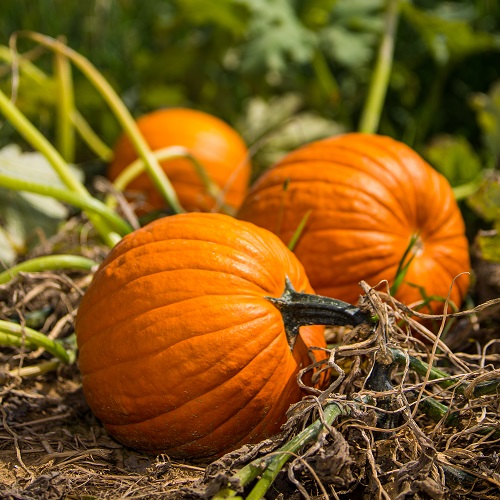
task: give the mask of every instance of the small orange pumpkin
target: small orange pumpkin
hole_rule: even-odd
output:
[[[172,146],[182,146],[188,149],[191,153],[204,168],[209,176],[224,192],[224,202],[229,207],[238,208],[247,191],[251,169],[248,150],[241,136],[227,124],[215,116],[196,110],[184,108],[159,109],[137,119],[137,126],[153,151]],[[179,198],[181,205],[188,211],[211,211],[215,204],[214,199],[208,195],[202,182],[189,159],[180,158],[161,162],[162,167],[170,180]],[[137,159],[137,154],[128,136],[122,134],[114,148],[114,159],[108,169],[108,177],[113,181],[124,168]],[[129,193],[140,193],[145,197],[148,209],[161,209],[165,207],[165,202],[147,175],[143,173],[126,186]]]
[[[111,435],[128,446],[154,453],[166,453],[173,457],[199,458],[216,456],[246,443],[257,442],[279,431],[289,406],[304,396],[295,379],[299,370],[309,365],[308,346],[326,347],[322,327],[302,325],[331,324],[355,325],[366,321],[364,314],[351,305],[313,295],[302,265],[277,237],[266,230],[221,214],[188,213],[160,219],[126,236],[111,252],[97,271],[81,302],[76,319],[76,329],[84,393],[90,407]],[[324,359],[326,353],[315,350],[316,359]]]
[[[290,153],[261,176],[251,189],[237,216],[274,232],[285,242],[289,242],[307,212],[311,211],[294,252],[304,266],[313,287],[317,293],[356,304],[360,292],[359,283],[362,279],[375,286],[382,279],[393,283],[400,263],[413,237],[416,241],[410,251],[414,258],[410,264],[403,284],[396,293],[396,297],[409,305],[422,300],[421,286],[426,295],[446,298],[454,277],[470,270],[468,247],[463,220],[448,181],[405,144],[384,136],[358,133],[350,133],[314,142]],[[461,275],[455,282],[450,298],[459,307],[469,286],[469,275]],[[432,301],[433,312],[442,311],[442,302]]]

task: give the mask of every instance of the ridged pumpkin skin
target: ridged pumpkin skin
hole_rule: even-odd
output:
[[[266,230],[221,214],[188,213],[160,219],[132,233],[119,242],[99,268],[81,302],[76,320],[76,329],[84,393],[89,406],[111,435],[121,442],[133,448],[178,458],[213,457],[247,443],[257,442],[279,431],[289,405],[300,400],[303,395],[297,384],[297,372],[311,363],[307,345],[326,347],[322,327],[302,327],[292,354],[287,342],[281,313],[265,296],[280,297],[285,289],[285,275],[289,278],[297,291],[313,293],[301,264],[276,236]]]
[[[463,220],[448,181],[409,147],[388,137],[368,134],[351,133],[314,142],[290,153],[261,176],[251,189],[237,216],[274,232],[285,242],[289,242],[303,217],[311,209],[311,213],[294,252],[304,266],[311,284],[318,294],[356,303],[361,290],[358,284],[362,279],[373,285],[384,279],[393,282],[398,266],[413,236],[418,234],[418,241],[414,248],[416,254],[396,297],[409,305],[422,299],[420,291],[407,283],[423,286],[427,294],[446,298],[454,277],[470,269],[468,247]],[[459,307],[469,285],[469,275],[464,275],[456,280],[450,299]],[[433,302],[433,312],[442,311],[442,302]]]
[[[201,163],[212,180],[225,191],[225,202],[229,207],[238,208],[243,200],[248,188],[251,167],[248,158],[248,150],[241,136],[227,124],[215,116],[200,111],[183,108],[171,108],[158,110],[144,115],[137,120],[137,125],[153,151],[172,146],[184,146]],[[214,206],[214,199],[207,195],[205,189],[190,160],[182,158],[160,162],[173,186],[184,209],[188,211],[211,211]],[[131,142],[126,135],[121,135],[114,148],[114,159],[108,170],[108,177],[113,181],[122,170],[136,159],[137,155]],[[140,193],[145,196],[148,210],[165,208],[165,202],[144,172],[127,186],[127,191]]]

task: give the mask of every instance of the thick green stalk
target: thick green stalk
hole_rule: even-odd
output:
[[[458,411],[451,411],[449,407],[435,400],[434,398],[426,396],[419,400],[419,408],[431,419],[436,422],[444,421],[446,426],[456,427],[458,425],[460,416]],[[408,394],[408,398],[410,401],[417,400],[418,395],[416,391]]]
[[[0,345],[7,346],[14,346],[18,347],[25,346],[32,348],[43,348],[47,351],[55,356],[61,361],[66,364],[70,364],[74,361],[75,357],[74,353],[68,352],[60,342],[50,339],[45,335],[28,327],[2,320],[0,320]]]
[[[0,110],[15,129],[38,151],[44,155],[56,172],[64,184],[73,191],[83,196],[91,196],[81,182],[73,175],[66,162],[52,145],[33,125],[7,97],[0,89]]]
[[[92,129],[86,120],[76,108],[73,108],[71,118],[77,132],[90,149],[102,160],[106,162],[112,161],[113,153],[112,149],[108,147]]]
[[[272,484],[277,475],[286,463],[291,458],[304,446],[318,437],[320,433],[325,428],[324,421],[327,425],[331,425],[339,416],[349,414],[347,410],[336,403],[331,403],[323,409],[323,420],[319,419],[314,422],[302,431],[296,436],[284,445],[276,452],[272,453],[267,457],[257,459],[243,467],[236,475],[243,487],[247,485],[260,474],[261,478],[256,484],[245,500],[257,500],[262,498]],[[212,500],[219,500],[236,497],[236,492],[228,488],[226,488],[215,495]]]
[[[101,159],[105,161],[111,161],[114,152],[97,136],[83,116],[78,111],[73,104],[70,109],[71,113],[70,118],[75,129],[93,152]],[[18,54],[19,66],[25,76],[31,80],[29,84],[33,83],[43,87],[49,81],[49,77],[41,70],[21,54]],[[0,58],[12,64],[12,52],[8,47],[0,46]],[[64,64],[69,68],[67,57]],[[73,89],[71,86],[70,92],[73,93]]]
[[[437,384],[444,388],[453,388],[458,394],[467,394],[470,387],[473,387],[470,397],[479,397],[484,395],[495,394],[500,390],[500,379],[495,379],[479,383],[474,386],[470,383],[464,382],[460,382],[456,379],[452,378],[449,374],[437,368],[433,368],[429,371],[429,365],[415,357],[411,356],[406,357],[403,352],[397,349],[389,348],[395,362],[403,366],[409,361],[409,368],[413,370],[421,376],[425,376],[429,373],[429,380],[438,380]]]
[[[73,163],[75,158],[75,132],[71,116],[74,105],[74,99],[73,84],[71,72],[71,67],[67,58],[58,53],[55,56],[55,70],[58,92],[58,96],[56,100],[57,114],[57,133],[56,137],[57,143],[57,148],[64,160],[69,163]]]
[[[105,204],[90,196],[81,196],[77,193],[69,191],[63,188],[59,188],[44,184],[38,184],[9,176],[0,174],[0,187],[20,191],[25,191],[51,197],[69,204],[76,207],[84,210],[88,213],[93,213],[99,215],[110,227],[106,226],[106,240],[112,247],[119,241],[120,237],[132,231],[130,225],[121,218],[114,212],[108,208]],[[110,228],[118,233],[112,232]]]
[[[98,70],[83,56],[57,40],[38,33],[27,31],[22,31],[18,34],[23,35],[40,44],[68,57],[83,73],[101,94],[113,112],[134,146],[138,154],[145,163],[148,174],[159,191],[175,213],[185,212],[179,202],[175,191],[160,165],[152,153],[148,144],[140,132],[134,119],[125,105],[111,86]]]
[[[23,262],[8,269],[0,274],[0,285],[8,282],[20,273],[23,272],[38,272],[50,270],[54,270],[71,269],[89,271],[98,265],[95,261],[81,256],[75,255],[55,254],[57,255],[50,255],[34,258]]]
[[[58,152],[50,143],[33,125],[7,97],[0,89],[0,111],[17,131],[38,151],[45,156],[64,184],[84,201],[88,201],[93,199],[82,183],[74,176],[66,163]],[[110,230],[106,223],[98,216],[92,213],[88,213],[87,215],[105,242],[110,246],[116,245],[116,238],[110,235]]]
[[[299,333],[299,327],[308,325],[355,326],[363,324],[374,324],[374,318],[373,318],[355,306],[340,300],[313,294],[298,292],[294,289],[290,280],[287,276],[285,279],[285,288],[281,297],[266,297],[281,313],[285,325],[286,335],[290,348],[293,349],[297,337]]]
[[[387,0],[387,7],[385,21],[385,28],[371,80],[367,99],[362,114],[359,127],[359,132],[370,133],[375,133],[377,132],[388,86],[392,67],[395,39],[399,15],[399,0]]]
[[[162,149],[156,150],[152,153],[158,161],[163,161],[184,158],[191,162],[196,173],[202,182],[207,193],[217,201],[221,195],[221,189],[211,178],[202,164],[195,159],[191,154],[188,149],[182,146],[171,146]],[[145,164],[142,158],[138,158],[121,171],[113,183],[114,186],[117,191],[124,191],[127,185],[145,170]],[[112,202],[110,198],[107,202],[108,206],[112,206]]]

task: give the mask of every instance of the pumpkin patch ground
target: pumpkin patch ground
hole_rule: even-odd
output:
[[[334,344],[343,337],[343,343],[333,348],[336,376],[333,392],[317,392],[291,408],[283,433],[256,444],[246,445],[214,461],[172,460],[166,455],[151,456],[125,447],[110,437],[90,410],[83,396],[80,371],[74,363],[46,374],[22,379],[9,367],[14,362],[23,369],[51,360],[44,351],[15,348],[2,351],[2,420],[0,462],[0,494],[6,498],[230,498],[227,488],[235,492],[242,491],[237,472],[252,463],[258,468],[260,462],[280,455],[279,449],[318,418],[317,406],[322,400],[325,416],[336,404],[341,411],[329,431],[322,430],[301,448],[301,455],[293,454],[289,471],[280,472],[266,498],[299,498],[299,493],[314,498],[333,492],[340,498],[375,497],[382,488],[394,497],[403,492],[422,498],[495,498],[499,490],[497,454],[491,452],[500,423],[497,411],[500,359],[496,334],[500,311],[498,303],[453,320],[453,336],[446,338],[450,349],[432,351],[431,345],[422,343],[425,327],[406,317],[406,309],[388,308],[384,291],[374,292],[366,283],[362,303],[382,319],[376,331],[362,326],[355,331],[345,327],[328,329],[327,339]],[[59,338],[71,340],[75,310],[90,279],[89,273],[44,272],[23,274],[0,288],[3,318],[15,316],[44,331],[57,331]],[[431,357],[451,378],[442,384],[422,381],[441,377],[426,370]],[[500,283],[497,273],[484,290],[479,288],[475,291],[487,297]],[[86,249],[89,257],[102,258],[107,250],[98,246]],[[381,347],[396,360],[389,377]],[[44,253],[69,235],[62,234],[39,251]],[[46,306],[44,318],[33,317],[42,303]],[[244,490],[247,494],[257,481],[253,479]],[[398,328],[386,317],[387,313],[398,321]],[[489,346],[478,352],[479,343]],[[375,351],[379,353],[374,366]]]
[[[0,10],[0,165],[0,498],[15,500],[168,499],[215,500],[500,499],[500,75],[499,71],[500,7],[497,2],[320,0],[307,2],[232,0],[221,2],[177,0],[171,2],[2,0]]]

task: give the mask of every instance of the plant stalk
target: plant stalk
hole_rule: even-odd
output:
[[[20,34],[56,52],[64,55],[70,59],[90,81],[100,93],[129,137],[137,152],[144,162],[148,173],[157,188],[171,208],[176,213],[185,212],[178,200],[177,195],[166,175],[151,151],[150,147],[142,135],[134,119],[122,101],[109,83],[88,59],[59,41],[41,34],[29,31],[21,31]]]
[[[121,237],[132,231],[131,226],[103,203],[91,196],[81,196],[77,193],[69,191],[65,189],[43,184],[38,184],[0,174],[0,187],[20,191],[25,191],[51,197],[76,207],[82,209],[88,213],[94,213],[107,222],[116,233],[110,231],[110,227],[106,227],[106,241],[113,247]]]
[[[288,246],[289,250],[293,251],[299,240],[303,232],[309,218],[312,213],[312,209],[309,209],[304,215],[298,225],[287,246]]]
[[[190,153],[188,149],[182,146],[171,146],[162,149],[156,150],[152,153],[158,161],[164,161],[185,158],[191,162],[196,173],[200,179],[207,193],[215,200],[219,199],[221,193],[221,189],[211,178],[201,163]],[[119,191],[124,191],[127,185],[145,170],[145,164],[142,158],[138,158],[124,169],[113,182],[115,189]],[[106,205],[111,206],[112,202],[110,198]]]
[[[42,375],[46,373],[51,372],[55,370],[61,366],[61,362],[57,360],[53,361],[49,361],[40,363],[35,365],[25,366],[11,370],[7,372],[9,376],[16,377],[28,377]]]
[[[79,180],[72,174],[66,163],[58,152],[50,143],[33,125],[7,97],[0,89],[0,111],[21,135],[38,151],[45,156],[56,172],[64,184],[80,198],[84,203],[94,199]],[[110,229],[102,219],[91,212],[87,214],[89,218],[107,245],[113,247],[117,240],[113,235],[110,235]],[[10,189],[18,190],[15,186]],[[8,176],[1,176],[5,180]],[[20,183],[21,181],[14,180]]]
[[[56,99],[57,117],[57,133],[56,137],[57,143],[57,148],[64,160],[69,163],[73,163],[75,159],[75,132],[71,116],[74,106],[74,99],[73,84],[71,72],[71,67],[67,58],[58,53],[55,56],[55,71],[58,90],[58,98]]]
[[[385,19],[385,25],[383,37],[380,45],[375,67],[373,71],[366,102],[362,113],[359,127],[359,131],[365,133],[376,133],[378,128],[389,82],[392,66],[396,33],[399,17],[399,0],[387,0],[387,7]]]
[[[54,270],[71,269],[89,271],[98,265],[95,261],[78,255],[69,255],[59,254],[57,255],[50,255],[34,258],[23,262],[8,269],[0,274],[0,285],[8,282],[20,273],[23,272],[37,272],[49,270]]]
[[[462,395],[469,393],[468,388],[473,387],[469,396],[474,398],[497,393],[500,389],[500,379],[495,379],[479,383],[474,386],[466,382],[460,382],[453,378],[447,373],[437,368],[433,368],[429,371],[429,365],[415,357],[411,356],[406,357],[403,352],[398,349],[389,348],[395,362],[403,366],[409,361],[409,368],[413,370],[421,376],[425,376],[429,372],[429,380],[437,380],[437,384],[444,388],[453,388],[458,393]]]
[[[355,306],[339,300],[314,294],[308,294],[295,291],[291,282],[287,276],[285,279],[285,289],[282,296],[278,298],[272,297],[265,297],[279,309],[283,317],[288,342],[292,351],[301,326],[312,325],[320,325],[357,326],[361,324],[373,324],[373,318]]]
[[[256,484],[245,500],[255,500],[263,498],[279,472],[290,458],[304,446],[318,437],[320,432],[324,430],[325,426],[323,422],[330,426],[339,416],[348,415],[350,412],[336,403],[332,403],[325,406],[323,410],[323,420],[319,419],[314,422],[302,431],[296,436],[284,445],[276,452],[271,453],[269,456],[257,459],[243,467],[236,475],[242,487],[247,485],[260,474],[261,478]],[[220,500],[230,498],[234,498],[237,493],[233,490],[226,488],[215,495],[212,500]]]
[[[73,108],[71,118],[77,132],[90,149],[103,161],[108,162],[112,160],[113,156],[113,152],[100,138],[92,129],[86,120],[76,108]]]
[[[69,364],[73,362],[75,358],[75,354],[67,351],[60,342],[50,339],[45,335],[28,327],[2,320],[0,320],[0,345],[7,346],[14,346],[19,347],[26,346],[32,348],[43,348],[64,363]]]

